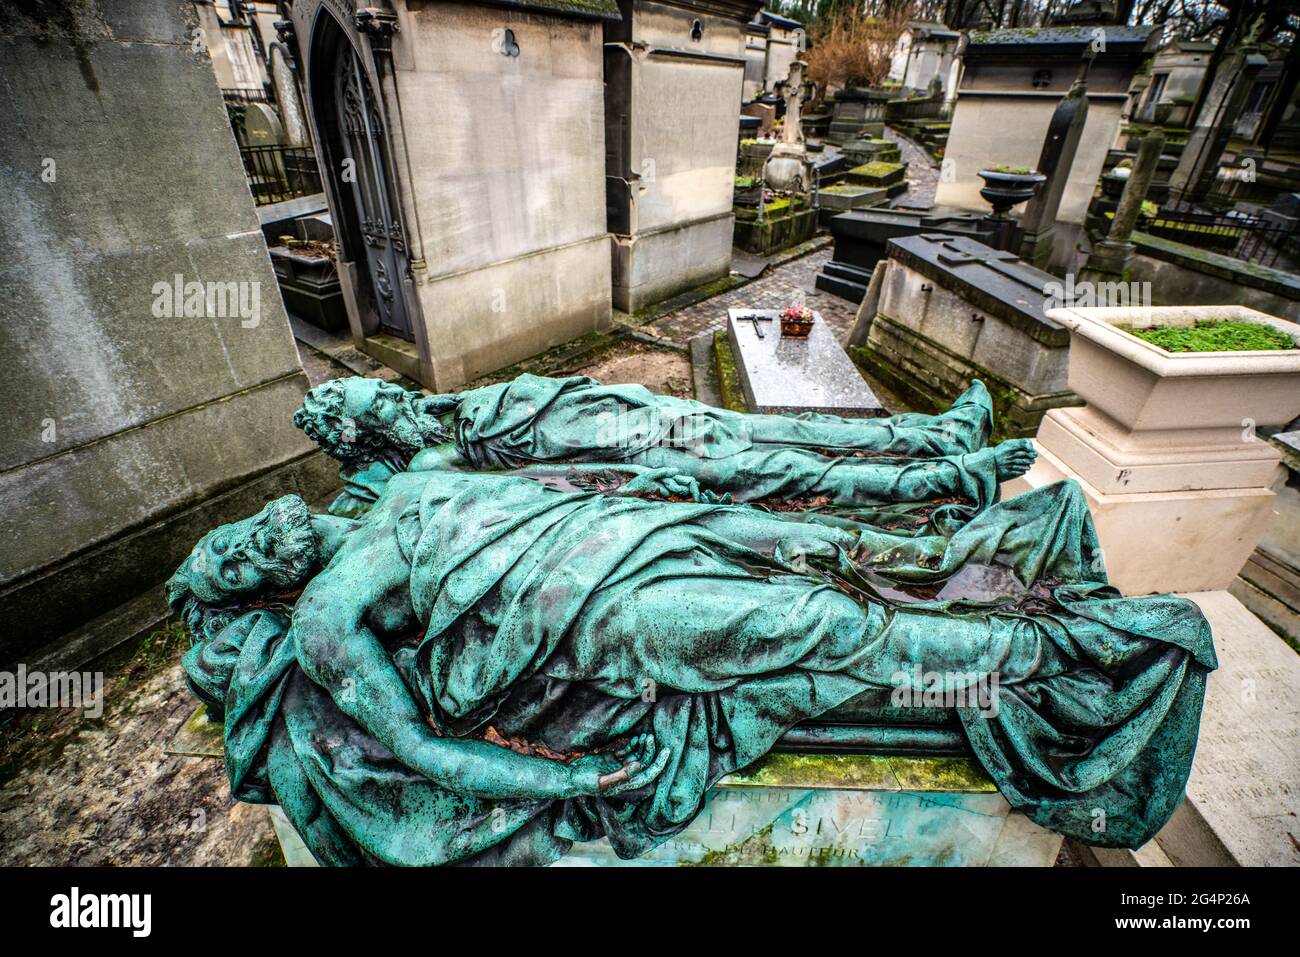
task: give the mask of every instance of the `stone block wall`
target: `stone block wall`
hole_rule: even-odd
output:
[[[331,472],[290,418],[308,384],[288,324],[209,56],[193,45],[194,7],[162,0],[12,7],[0,19],[0,77],[11,99],[0,121],[3,215],[0,219],[0,400],[9,415],[0,445],[0,606],[7,621],[23,623],[0,636],[0,664],[23,660],[70,630],[164,580],[207,527],[245,515],[285,491],[325,492]]]

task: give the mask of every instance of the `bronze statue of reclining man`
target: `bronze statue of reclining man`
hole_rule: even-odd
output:
[[[377,499],[384,482],[396,472],[443,468],[480,469],[517,467],[535,463],[617,463],[694,481],[678,491],[700,490],[738,502],[813,501],[852,506],[927,502],[946,498],[964,500],[968,517],[995,500],[998,484],[1026,472],[1037,454],[1027,440],[1013,440],[988,450],[993,413],[986,389],[977,381],[941,416],[907,413],[889,418],[850,419],[814,414],[791,416],[741,414],[674,397],[655,395],[640,385],[604,385],[584,376],[557,379],[527,375],[460,394],[425,396],[373,378],[344,378],[311,389],[294,422],[341,464],[346,490],[330,509],[338,514],[358,514]]]
[[[989,507],[951,534],[896,534],[863,524],[806,521],[739,504],[658,501],[582,490],[553,465],[488,473],[438,468],[392,474],[361,519],[310,514],[301,499],[286,496],[253,518],[208,533],[168,584],[172,607],[184,614],[196,642],[184,661],[195,691],[224,715],[227,768],[237,798],[280,803],[317,858],[328,863],[547,863],[576,842],[607,836],[620,856],[637,856],[687,825],[718,778],[761,757],[786,730],[863,692],[937,670],[996,680],[997,709],[957,708],[970,745],[1009,801],[1045,825],[1096,844],[1138,846],[1172,814],[1189,772],[1206,673],[1215,664],[1207,626],[1193,603],[1169,596],[1123,600],[1107,585],[1088,511],[1076,484],[1065,482]],[[998,569],[999,594],[976,596],[943,590],[966,568]],[[395,434],[426,428],[409,404],[393,421]],[[911,586],[936,585],[933,598],[898,598]],[[1110,827],[1099,835],[1092,827],[1094,808],[1106,807]],[[515,751],[489,741],[527,741]]]

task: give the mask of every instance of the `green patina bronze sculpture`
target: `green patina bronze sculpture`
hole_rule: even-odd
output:
[[[997,503],[997,481],[1028,468],[1033,448],[1016,442],[988,449],[989,400],[978,383],[947,416],[858,421],[823,417],[742,416],[624,386],[529,377],[461,395],[424,397],[367,380],[340,380],[312,391],[295,421],[344,465],[349,491],[323,516],[292,495],[204,537],[169,583],[169,599],[194,636],[184,662],[193,689],[225,723],[226,767],[237,799],[280,804],[319,861],[336,864],[551,863],[575,842],[607,837],[620,857],[636,857],[679,831],[700,811],[712,784],[763,756],[785,732],[858,696],[939,672],[994,688],[993,706],[954,707],[971,749],[1009,801],[1041,824],[1093,844],[1135,847],[1150,839],[1177,806],[1190,770],[1207,674],[1216,664],[1208,626],[1193,603],[1171,596],[1123,599],[1110,587],[1081,490],[1068,481]]]

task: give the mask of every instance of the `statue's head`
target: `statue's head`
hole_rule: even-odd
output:
[[[422,449],[446,441],[447,434],[435,417],[419,409],[420,394],[381,380],[361,377],[350,377],[330,381],[309,390],[293,421],[330,456],[343,463],[365,462],[393,456],[406,460]]]
[[[174,611],[188,614],[195,603],[211,608],[247,603],[259,598],[278,595],[304,585],[319,562],[320,544],[311,525],[310,514],[304,499],[295,495],[286,495],[270,503],[252,517],[219,527],[203,536],[168,582],[166,588],[169,605]]]

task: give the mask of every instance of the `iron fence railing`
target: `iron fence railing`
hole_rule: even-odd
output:
[[[263,89],[246,88],[221,88],[221,93],[224,100],[234,103],[271,103],[275,101],[268,90]]]
[[[316,158],[312,150],[304,147],[262,146],[241,146],[239,150],[251,191],[257,205],[265,205],[321,192],[323,188]]]
[[[1229,208],[1236,200],[1230,185],[1220,182],[1209,192],[1194,199],[1186,193],[1171,191],[1168,199],[1144,227],[1151,234],[1255,264],[1295,272],[1300,264],[1300,230],[1286,217],[1271,216],[1265,211],[1248,207]]]

